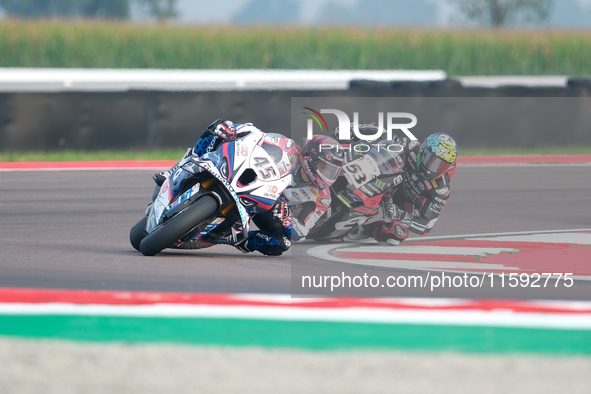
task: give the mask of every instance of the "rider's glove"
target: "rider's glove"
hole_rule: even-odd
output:
[[[404,215],[405,211],[394,204],[393,200],[391,195],[385,195],[382,202],[385,216],[390,219],[395,221],[401,219]]]
[[[236,129],[231,121],[224,120],[218,119],[214,122],[208,126],[207,130],[225,140],[231,140],[236,138],[237,134]]]
[[[404,210],[400,209],[397,205],[393,204],[385,208],[385,214],[388,218],[393,220],[397,220],[401,219],[404,214]]]

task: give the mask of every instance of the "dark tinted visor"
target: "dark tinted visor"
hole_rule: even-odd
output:
[[[334,183],[340,173],[341,167],[333,164],[329,162],[322,160],[318,160],[316,164],[318,174],[325,180],[329,182]]]
[[[438,157],[436,155],[425,149],[421,154],[421,166],[423,171],[423,175],[429,179],[433,179],[449,171],[455,165],[446,162]]]

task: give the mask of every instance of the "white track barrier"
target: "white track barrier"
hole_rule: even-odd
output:
[[[354,79],[363,79],[377,81],[438,81],[446,79],[446,73],[440,70],[426,71],[384,70],[340,70],[336,71],[318,70],[175,70],[153,69],[86,69],[0,68],[0,92],[53,92],[76,91],[123,91],[132,90],[197,91],[271,90],[345,90],[349,88],[349,82]]]

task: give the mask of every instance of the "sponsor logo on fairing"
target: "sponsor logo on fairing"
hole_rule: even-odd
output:
[[[199,160],[198,158],[195,158],[195,163],[201,166],[204,166],[206,170],[210,173],[224,185],[230,192],[232,197],[236,203],[236,208],[237,208],[242,221],[244,225],[248,225],[250,218],[245,210],[242,205],[239,198],[231,185],[222,177],[217,169],[208,162]]]
[[[245,123],[243,124],[234,124],[234,126],[236,130],[237,131],[238,131],[245,127],[249,126],[253,126],[253,124],[251,123]]]
[[[228,177],[228,166],[227,161],[225,158],[221,166],[220,167],[220,172],[223,177],[227,179]]]
[[[383,182],[379,179],[376,178],[374,182],[375,186],[379,188],[380,190],[384,190],[386,186],[384,182]]]

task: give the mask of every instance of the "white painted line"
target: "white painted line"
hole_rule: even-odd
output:
[[[190,70],[168,69],[94,69],[0,68],[0,91],[123,91],[131,89],[168,90],[176,91],[235,90],[283,90],[287,89],[302,90],[326,89],[345,90],[349,88],[349,82],[354,79],[362,79],[376,81],[437,81],[446,79],[446,72],[439,70],[416,71],[412,70],[264,70],[256,69],[234,70]]]
[[[586,228],[582,229],[576,229],[554,230],[548,230],[508,232],[490,233],[462,234],[464,235],[436,236],[430,236],[411,238],[405,241],[406,243],[411,242],[426,242],[440,240],[465,239],[477,238],[482,237],[495,237],[504,236],[519,235],[542,234],[557,234],[561,233],[582,232],[590,232],[591,228]]]
[[[336,249],[342,249],[345,245],[324,245],[307,250],[309,255],[324,260],[340,262],[353,265],[361,265],[374,267],[407,269],[416,270],[431,270],[436,271],[457,270],[463,270],[476,273],[482,273],[482,270],[496,271],[501,270],[512,271],[520,269],[517,267],[504,266],[500,264],[457,262],[420,260],[422,261],[410,260],[385,260],[373,259],[369,260],[363,259],[346,259],[332,255],[330,252]],[[345,247],[342,251],[348,251]]]
[[[53,304],[0,304],[0,315],[42,315],[65,316],[111,316],[134,317],[191,318],[228,318],[299,321],[353,322],[358,323],[411,324],[426,324],[464,326],[487,326],[574,329],[591,329],[591,314],[540,313],[518,312],[504,310],[496,311],[448,311],[396,310],[380,308],[301,308],[232,306],[152,305],[128,306]]]
[[[513,248],[497,248],[475,247],[456,247],[434,246],[411,245],[387,246],[382,246],[382,244],[376,244],[378,245],[366,246],[359,246],[348,248],[343,248],[342,251],[353,252],[381,253],[402,254],[426,254],[449,255],[472,256],[483,256],[505,252],[516,252],[517,250]]]
[[[492,168],[501,167],[513,168],[532,167],[586,167],[591,166],[591,163],[510,163],[488,164],[463,164],[459,163],[457,167],[464,168],[488,167]]]
[[[557,243],[565,243],[576,244],[591,245],[591,234],[581,233],[559,233],[555,234],[541,234],[523,235],[503,236],[487,238],[476,238],[473,240],[496,241],[505,241],[528,242]]]
[[[415,260],[375,259],[350,259],[334,256],[331,252],[337,249],[343,252],[363,252],[390,253],[394,254],[403,253],[423,254],[430,250],[442,255],[481,255],[485,248],[471,248],[441,247],[441,249],[431,249],[427,246],[414,245],[410,246],[382,246],[374,243],[370,246],[362,246],[352,243],[333,243],[312,248],[306,251],[311,256],[323,260],[334,261],[354,265],[359,265],[375,267],[407,269],[421,271],[448,271],[456,273],[462,273],[481,274],[485,272],[498,274],[502,271],[525,270],[519,267],[506,266],[499,264],[446,261]],[[574,230],[557,230],[479,234],[470,234],[462,236],[428,237],[412,240],[417,241],[428,241],[452,239],[470,239],[490,241],[510,241],[585,244],[591,244],[591,234],[582,234],[581,231],[591,231],[590,229],[578,229]],[[585,275],[573,275],[572,279],[591,281],[591,276]],[[514,248],[496,248],[498,253],[505,251],[514,251]],[[415,247],[414,251],[410,247]],[[446,253],[447,248],[450,252]]]

